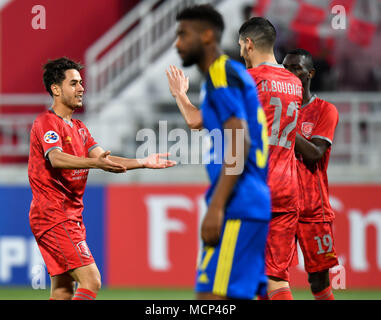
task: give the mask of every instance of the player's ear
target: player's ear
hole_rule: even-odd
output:
[[[245,40],[244,44],[245,43],[246,50],[249,52],[249,51],[253,51],[255,49],[255,45],[252,39],[248,37],[246,37]]]
[[[51,86],[51,90],[53,94],[53,96],[59,96],[59,89],[57,84],[52,84]]]
[[[213,30],[209,28],[206,28],[201,34],[201,39],[204,44],[208,44],[214,41],[215,41],[215,35]]]
[[[315,76],[316,70],[315,69],[311,69],[309,72],[309,78],[311,79]]]

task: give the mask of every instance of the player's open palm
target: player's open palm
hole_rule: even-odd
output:
[[[202,222],[201,229],[201,237],[205,245],[213,246],[217,245],[220,239],[222,229],[223,219],[224,214],[223,209],[220,209],[209,207],[207,212]]]
[[[169,155],[169,153],[155,153],[150,155],[146,158],[142,159],[143,166],[146,168],[156,169],[160,169],[174,166],[176,165],[176,161],[168,160],[167,158]]]
[[[189,78],[185,76],[182,70],[172,65],[170,65],[169,70],[170,71],[166,70],[166,74],[168,79],[169,89],[174,98],[180,94],[186,94],[189,88]]]
[[[97,161],[97,167],[105,171],[116,173],[121,173],[126,172],[127,168],[122,165],[117,163],[110,160],[108,156],[109,156],[111,152],[110,151],[106,151],[104,152],[98,156]]]

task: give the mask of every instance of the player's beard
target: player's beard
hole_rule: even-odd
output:
[[[181,56],[182,60],[182,63],[183,67],[188,67],[198,63],[203,59],[204,53],[202,49],[200,47],[189,52],[188,54],[184,55]]]
[[[74,96],[70,98],[71,97],[68,97],[62,92],[61,100],[62,104],[63,104],[72,109],[81,108],[82,106],[82,102],[78,103],[76,100],[76,97]]]

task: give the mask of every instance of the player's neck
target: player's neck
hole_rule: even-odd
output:
[[[223,52],[218,46],[216,47],[209,49],[211,50],[206,50],[204,57],[200,62],[198,65],[199,68],[201,72],[205,74],[206,73],[208,72],[209,68],[214,62],[217,59],[223,54]]]
[[[252,56],[250,60],[253,67],[254,68],[261,64],[266,63],[274,64],[278,64],[273,53],[267,53],[256,51]]]
[[[307,104],[307,103],[311,100],[312,96],[310,89],[310,86],[309,85],[305,86],[304,84],[303,89],[303,105]]]
[[[71,121],[73,113],[74,113],[74,109],[70,108],[67,106],[61,103],[54,103],[52,107],[51,107],[56,115],[57,115],[63,119],[69,121]]]
[[[310,93],[309,88],[305,93],[304,91],[303,98],[303,105],[307,104],[311,99],[312,97],[311,91]]]

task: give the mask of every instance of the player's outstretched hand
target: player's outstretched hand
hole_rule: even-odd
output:
[[[112,161],[107,157],[112,153],[110,151],[106,151],[99,155],[97,159],[97,167],[105,171],[116,173],[122,173],[126,172],[127,168],[122,165]]]
[[[167,157],[171,154],[167,153],[154,153],[143,159],[139,159],[144,168],[159,169],[171,167],[177,165],[176,161],[168,160]]]
[[[169,88],[172,95],[175,99],[178,95],[182,94],[186,94],[189,88],[189,78],[185,76],[182,70],[173,65],[169,65],[169,70],[166,70],[166,74],[168,79]]]
[[[221,208],[215,208],[209,207],[207,212],[202,222],[201,229],[201,237],[205,245],[212,246],[216,246],[219,242],[222,229],[223,220],[224,214],[224,210]]]

